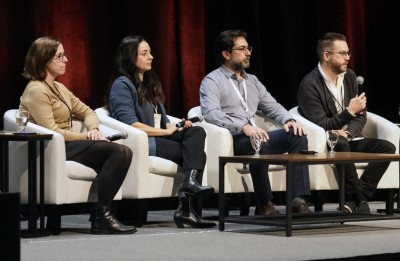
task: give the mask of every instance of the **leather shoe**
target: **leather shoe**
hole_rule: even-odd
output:
[[[271,202],[267,202],[269,203],[267,205],[260,208],[256,207],[255,211],[255,215],[271,215],[280,214],[279,210],[275,208],[277,207]]]
[[[311,212],[307,204],[305,203],[301,203],[299,204],[295,205],[297,206],[292,206],[292,213],[309,213]]]
[[[95,210],[95,217],[91,217],[92,221],[91,222],[91,233],[96,234],[131,234],[136,232],[138,230],[133,226],[126,226],[119,222],[118,220],[114,218],[110,210],[110,207],[106,206],[98,206]]]

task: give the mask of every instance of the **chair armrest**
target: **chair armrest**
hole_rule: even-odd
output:
[[[210,174],[216,173],[215,174],[219,173],[219,156],[234,156],[233,149],[233,139],[231,134],[229,130],[204,121],[198,122],[193,125],[200,126],[204,128],[207,134],[206,144],[207,148],[207,160],[208,170]]]
[[[120,132],[125,132],[129,135],[126,139],[122,139],[121,142],[122,144],[127,146],[131,149],[133,153],[132,158],[132,162],[127,175],[122,186],[123,197],[132,197],[131,193],[141,193],[133,189],[137,187],[137,184],[141,184],[139,188],[145,189],[149,187],[149,185],[142,182],[149,180],[146,176],[150,175],[149,174],[149,168],[150,164],[149,159],[149,153],[148,138],[147,134],[143,131],[110,117],[108,111],[102,107],[95,110],[99,118],[100,123],[108,127],[116,130]]]
[[[183,120],[176,117],[169,115],[167,115],[167,116],[171,123],[177,123],[181,121]]]
[[[307,134],[309,150],[312,150],[318,152],[326,152],[327,150],[326,136],[323,128],[308,120],[299,114],[297,110],[297,106],[296,106],[289,111],[298,124],[300,125],[306,130]]]
[[[367,122],[364,128],[362,133],[365,137],[376,138],[391,141],[396,147],[396,153],[400,153],[399,152],[400,128],[394,123],[374,113],[368,112],[367,115]]]

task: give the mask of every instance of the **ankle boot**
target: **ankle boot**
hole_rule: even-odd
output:
[[[193,169],[189,172],[190,171],[185,171],[183,174],[183,181],[181,185],[180,190],[184,192],[185,194],[189,196],[200,197],[204,197],[209,195],[213,193],[214,192],[214,188],[207,186],[202,186],[197,182],[196,178],[198,174],[198,171]]]
[[[184,228],[184,224],[191,226],[195,228],[207,228],[211,227],[216,226],[216,224],[212,222],[203,219],[196,213],[192,207],[190,199],[182,192],[179,192],[179,205],[174,215],[174,221],[178,228]]]
[[[116,219],[115,219],[110,211],[110,206],[98,206],[95,210],[95,214],[92,218],[91,225],[91,233],[96,234],[129,234],[133,233],[137,231],[134,226],[126,226],[121,223]]]

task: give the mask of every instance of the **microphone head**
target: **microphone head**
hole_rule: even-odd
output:
[[[362,85],[364,82],[364,78],[361,76],[359,76],[356,78],[356,82],[358,85]]]
[[[122,139],[126,139],[128,137],[128,133],[126,131],[122,131],[124,132],[121,132],[121,135]]]
[[[199,122],[202,122],[204,119],[203,115],[199,115],[197,116],[199,120]]]

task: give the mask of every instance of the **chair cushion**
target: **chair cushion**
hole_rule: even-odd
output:
[[[169,160],[162,158],[154,156],[149,156],[149,172],[157,174],[166,175],[170,174],[168,175],[179,173],[181,172],[181,167],[177,164]]]
[[[91,168],[77,162],[73,161],[66,161],[66,175],[70,178],[75,180],[79,180],[92,181],[97,177],[97,173]]]

